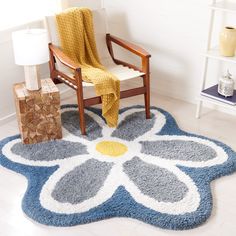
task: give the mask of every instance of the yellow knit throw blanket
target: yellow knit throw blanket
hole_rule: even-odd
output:
[[[93,83],[95,87],[96,96],[101,96],[102,102],[102,114],[106,120],[107,124],[111,127],[117,126],[119,109],[120,87],[120,82],[118,78],[108,71],[106,69],[100,62],[96,46],[93,23],[93,18],[91,10],[84,8],[71,8],[55,16],[56,20],[63,52],[77,64],[82,70],[82,75],[83,81]]]

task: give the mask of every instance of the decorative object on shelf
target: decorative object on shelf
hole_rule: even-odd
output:
[[[229,73],[229,69],[227,72],[227,75],[221,77],[219,81],[218,88],[218,93],[223,96],[228,97],[229,97],[233,96],[234,92],[234,81],[231,74]]]
[[[228,27],[224,27],[220,34],[220,54],[223,56],[229,57],[233,57],[235,55],[236,43],[236,29],[233,27],[232,27],[226,26]]]
[[[39,90],[41,87],[41,82],[39,74],[39,65],[48,62],[49,60],[48,37],[46,29],[28,29],[24,30],[17,31],[12,33],[13,46],[15,59],[15,64],[24,66],[26,88],[31,91],[35,90]]]
[[[58,89],[51,79],[44,79],[40,82],[42,83],[42,88],[38,91],[28,91],[25,86],[25,83],[19,83],[14,85],[14,91],[18,122],[21,135],[22,143],[25,144],[31,144],[49,140],[58,139],[62,138],[61,122],[60,105],[60,97]]]

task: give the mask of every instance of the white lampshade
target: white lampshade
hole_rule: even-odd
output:
[[[47,31],[44,29],[26,29],[28,30],[23,30],[17,31],[12,33],[13,46],[15,59],[15,63],[18,65],[26,65],[30,66],[33,65],[37,65],[45,63],[49,61],[48,37]]]

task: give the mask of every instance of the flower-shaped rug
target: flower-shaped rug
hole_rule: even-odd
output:
[[[179,129],[173,117],[163,110],[152,107],[151,112],[151,119],[146,120],[143,106],[128,107],[120,111],[119,124],[116,129],[108,128],[101,115],[101,110],[93,108],[86,109],[87,136],[81,136],[79,125],[78,110],[76,105],[64,105],[62,111],[63,139],[29,145],[22,145],[19,135],[7,138],[1,141],[0,145],[1,149],[0,163],[5,167],[22,174],[28,178],[28,187],[23,199],[22,206],[23,210],[29,217],[42,224],[57,226],[69,226],[91,222],[113,217],[128,217],[137,219],[162,228],[179,230],[193,228],[206,221],[211,214],[212,206],[212,197],[209,183],[216,178],[232,173],[236,170],[236,153],[227,146],[219,142],[200,136],[187,133]]]

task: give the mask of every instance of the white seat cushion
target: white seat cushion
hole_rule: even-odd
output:
[[[127,80],[139,77],[143,75],[144,75],[144,73],[137,71],[121,65],[111,64],[109,65],[107,65],[106,68],[118,78],[121,82]],[[62,65],[61,70],[62,72],[68,76],[73,78],[74,75],[73,74],[69,68],[68,70],[68,67]],[[83,82],[83,86],[87,86],[85,87],[91,86],[95,86],[91,83]]]

